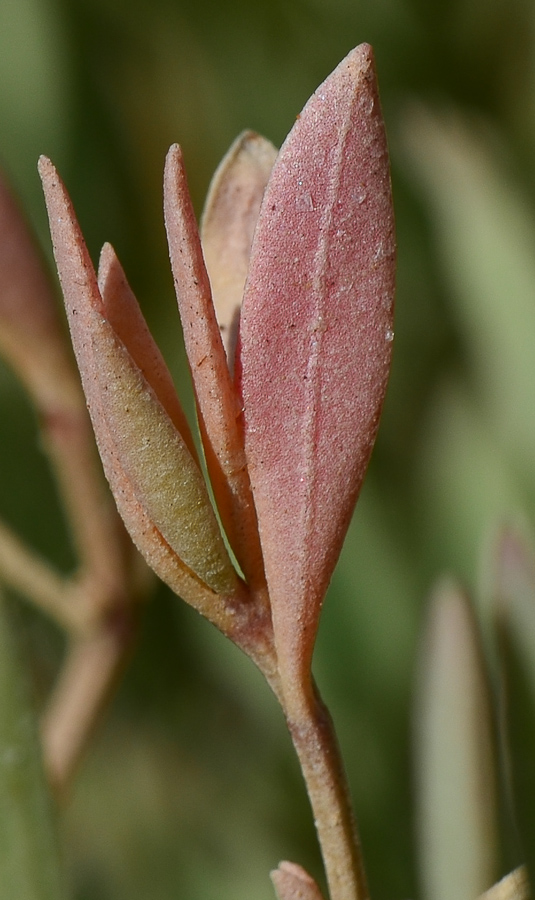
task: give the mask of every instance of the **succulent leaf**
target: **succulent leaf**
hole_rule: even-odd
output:
[[[264,583],[263,566],[254,505],[246,463],[241,429],[239,424],[240,412],[239,399],[231,378],[212,301],[209,279],[204,262],[197,226],[189,192],[180,148],[176,144],[170,148],[166,161],[164,181],[164,204],[170,256],[186,349],[196,397],[199,424],[208,471],[221,519],[231,545],[249,584],[256,589]]]
[[[311,97],[278,154],[265,194],[255,233],[242,310],[236,367],[243,400],[246,455],[258,517],[279,658],[288,672],[287,683],[309,670],[322,600],[336,562],[372,450],[386,388],[391,356],[395,258],[394,228],[387,148],[370,46],[364,44],[352,51]]]
[[[115,333],[128,350],[129,354],[148,382],[185,442],[193,458],[197,459],[196,449],[189,426],[174,386],[173,381],[162,355],[152,336],[113,247],[107,243],[102,248],[98,271],[98,282],[106,317]]]
[[[238,589],[239,582],[226,552],[199,468],[154,391],[109,322],[93,268],[69,198],[51,163],[42,157],[40,164],[57,264],[66,304],[73,342],[104,468],[125,523],[140,550],[163,579],[179,587],[181,595],[221,627],[226,615],[211,592],[231,594]]]

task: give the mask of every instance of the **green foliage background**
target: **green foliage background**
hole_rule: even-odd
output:
[[[394,367],[381,430],[368,478],[328,597],[316,657],[317,678],[337,724],[355,801],[373,898],[418,896],[411,796],[410,708],[416,646],[424,601],[435,578],[448,570],[458,575],[485,604],[484,546],[503,516],[533,517],[535,497],[535,352],[535,167],[535,6],[528,0],[261,0],[0,0],[0,159],[27,208],[47,256],[51,255],[35,162],[42,151],[54,159],[71,193],[94,257],[105,239],[114,244],[184,396],[188,389],[163,230],[160,184],[165,152],[173,140],[183,144],[194,199],[199,212],[212,170],[238,132],[250,126],[280,144],[309,95],[352,47],[364,40],[374,45],[392,158],[399,247],[398,305]],[[273,896],[267,873],[282,857],[298,861],[322,878],[307,802],[281,715],[256,671],[206,623],[160,586],[146,611],[142,640],[112,709],[89,754],[63,818],[65,850],[75,900],[267,900]],[[0,368],[0,513],[36,548],[66,570],[73,562],[50,474],[37,444],[36,422],[22,391],[8,368]],[[39,615],[24,613],[40,692],[44,697],[61,653],[61,638]]]

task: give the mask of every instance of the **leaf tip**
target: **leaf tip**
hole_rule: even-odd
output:
[[[300,865],[286,861],[282,861],[277,868],[270,873],[270,876],[278,896],[279,900],[323,900],[321,893],[316,883],[308,873]]]

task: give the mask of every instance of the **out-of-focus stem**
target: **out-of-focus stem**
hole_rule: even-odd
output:
[[[34,405],[39,421],[41,437],[55,476],[78,561],[76,573],[68,579],[55,572],[0,523],[0,578],[51,616],[67,633],[67,661],[61,672],[43,726],[46,764],[55,787],[61,790],[70,777],[117,677],[128,657],[136,619],[135,606],[146,584],[118,513],[106,489],[80,381],[58,313],[53,292],[31,234],[15,200],[0,173],[0,351],[25,386]]]
[[[73,586],[71,582],[57,574],[45,561],[27,548],[7,526],[0,522],[0,575],[3,582],[24,596],[31,598],[32,602],[50,616],[68,632],[81,630],[85,627],[88,617],[87,610],[82,599],[73,597]]]
[[[367,900],[368,892],[359,840],[344,769],[331,717],[314,688],[304,702],[299,704],[297,715],[288,718],[288,726],[304,777],[314,816],[315,824],[322,853],[331,900]]]
[[[109,608],[110,600],[125,580],[125,549],[124,530],[115,508],[106,490],[85,405],[79,410],[68,410],[46,411],[41,418],[41,426],[45,448],[52,464],[80,561],[83,570],[91,574],[93,579],[102,583],[101,596],[94,598],[100,608],[94,612]]]
[[[103,711],[128,660],[137,630],[137,623],[130,609],[125,609],[102,624],[93,634],[77,639],[71,639],[67,656],[41,724],[45,763],[50,782],[60,796],[64,795],[70,784],[83,754]]]

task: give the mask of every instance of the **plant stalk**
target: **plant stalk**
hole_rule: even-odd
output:
[[[368,900],[368,891],[357,829],[344,768],[332,720],[315,687],[306,703],[299,704],[299,716],[288,717],[288,726],[303,774],[312,808],[326,875],[331,900]]]

